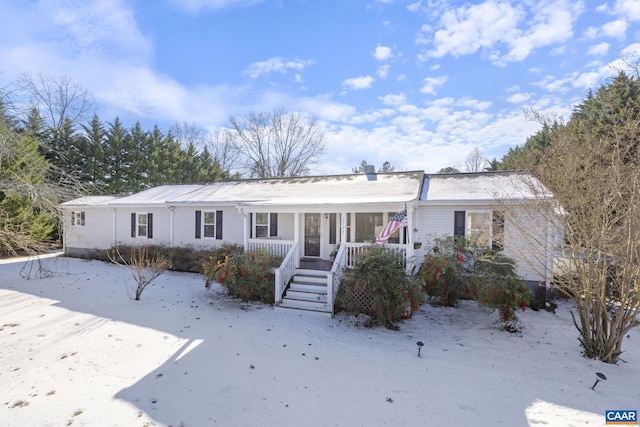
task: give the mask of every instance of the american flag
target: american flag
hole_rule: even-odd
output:
[[[383,243],[400,227],[407,226],[408,222],[406,209],[393,215],[391,219],[381,231],[376,238],[376,244],[379,245]]]

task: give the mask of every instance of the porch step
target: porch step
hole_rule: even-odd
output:
[[[322,271],[305,269],[297,269],[286,291],[281,303],[276,306],[276,309],[282,309],[306,311],[325,314],[331,316],[332,314],[332,308],[327,303],[327,282],[326,271]]]

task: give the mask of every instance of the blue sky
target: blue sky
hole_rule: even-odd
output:
[[[128,126],[139,120],[147,129],[156,124],[167,131],[175,121],[192,123],[209,131],[225,128],[229,116],[282,108],[307,113],[318,119],[326,134],[328,151],[313,174],[348,173],[363,160],[378,166],[388,160],[398,170],[424,170],[432,173],[446,166],[461,166],[469,152],[477,147],[489,158],[501,158],[510,148],[522,143],[540,127],[524,117],[525,108],[568,117],[573,106],[625,66],[619,58],[640,58],[640,0],[489,0],[468,2],[440,0],[24,0],[9,0],[0,2],[0,53],[0,87],[12,83],[23,72],[69,77],[92,93],[100,119],[111,122],[117,115]]]

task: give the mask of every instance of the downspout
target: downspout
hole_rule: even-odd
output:
[[[117,220],[116,209],[117,208],[113,207],[111,208],[112,212],[112,247],[115,247],[117,244]]]
[[[172,249],[174,246],[174,214],[175,206],[170,205],[168,208],[170,211],[170,241],[169,245]]]
[[[248,226],[248,220],[249,222],[248,216],[243,209],[241,205],[237,205],[236,207],[240,214],[242,215],[243,219],[243,244],[244,250],[245,252],[249,250],[248,233],[247,234]]]

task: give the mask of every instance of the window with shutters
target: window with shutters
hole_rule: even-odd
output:
[[[205,238],[221,240],[223,238],[222,234],[223,218],[223,211],[219,210],[215,211],[205,211],[195,210],[195,238],[198,239]]]
[[[71,212],[71,225],[74,226],[84,226],[85,224],[85,212],[78,212],[75,211]]]
[[[254,236],[258,238],[277,237],[277,231],[278,217],[277,213],[271,213],[259,212],[254,215],[255,219],[253,225]]]
[[[145,237],[149,239],[153,238],[153,213],[131,213],[131,238],[141,237]]]

